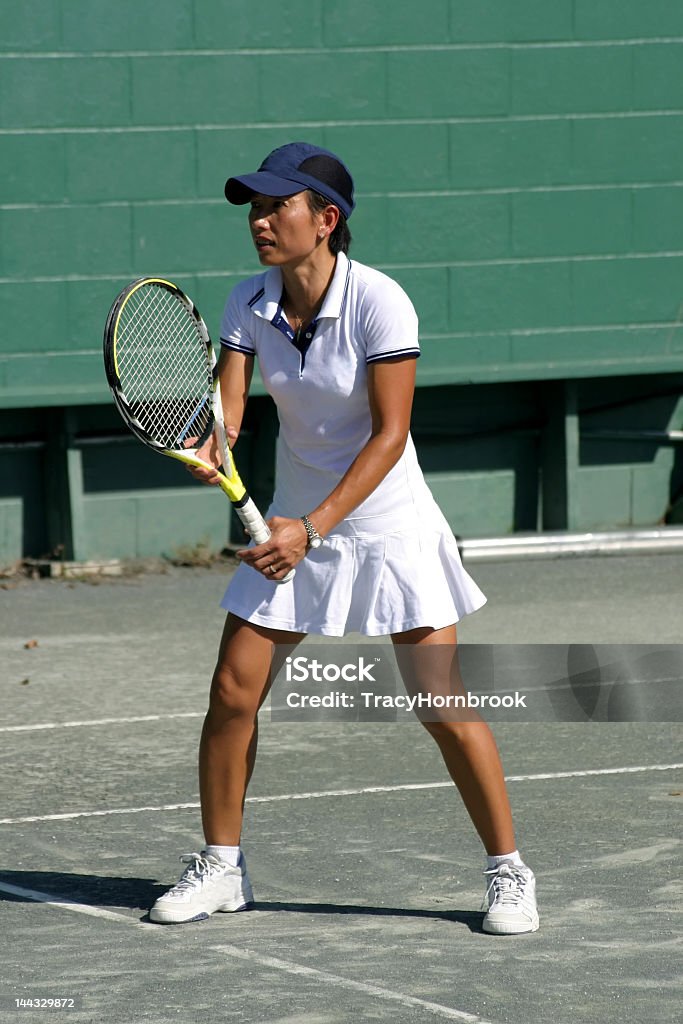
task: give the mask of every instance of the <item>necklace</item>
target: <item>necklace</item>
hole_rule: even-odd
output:
[[[281,300],[282,304],[285,309],[287,319],[295,334],[299,334],[309,324],[314,320],[322,305],[324,293],[306,315],[302,315],[294,309],[291,299],[288,295]]]
[[[312,310],[310,316],[303,316],[295,312],[290,306],[291,312],[287,313],[287,318],[294,333],[298,336],[303,331],[306,324],[311,322],[314,317],[317,310],[317,306]]]

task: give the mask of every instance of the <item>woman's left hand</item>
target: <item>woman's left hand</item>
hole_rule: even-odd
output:
[[[280,580],[306,556],[308,541],[307,532],[301,520],[275,516],[266,522],[272,535],[265,543],[236,551],[238,558],[258,571],[268,579]]]

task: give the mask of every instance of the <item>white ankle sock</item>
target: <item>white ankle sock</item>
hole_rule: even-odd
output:
[[[236,867],[240,857],[240,846],[231,846],[213,845],[207,844],[204,849],[207,854],[213,856],[229,866]]]
[[[510,853],[499,855],[487,855],[487,870],[491,870],[499,866],[502,862],[507,861],[516,866],[524,866],[524,863],[521,858],[518,851],[515,850]]]

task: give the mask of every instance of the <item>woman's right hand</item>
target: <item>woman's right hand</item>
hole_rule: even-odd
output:
[[[197,451],[197,457],[216,468],[210,470],[200,467],[187,466],[188,469],[195,479],[207,485],[218,485],[221,479],[217,469],[223,464],[223,456],[214,431],[209,438]],[[238,432],[234,427],[226,426],[226,435],[230,449],[232,449],[238,437]]]

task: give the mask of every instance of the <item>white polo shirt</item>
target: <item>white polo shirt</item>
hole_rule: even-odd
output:
[[[276,490],[270,513],[296,518],[316,507],[334,488],[371,436],[371,417],[367,387],[367,365],[398,356],[419,357],[418,322],[413,305],[401,287],[386,275],[338,254],[334,275],[318,316],[298,340],[285,317],[282,306],[283,280],[280,268],[273,268],[236,286],[226,304],[221,327],[221,343],[227,347],[257,357],[265,387],[276,403],[281,426],[277,453]],[[413,440],[409,437],[403,456],[373,492],[348,518],[395,514],[404,505],[431,498],[418,465]]]

